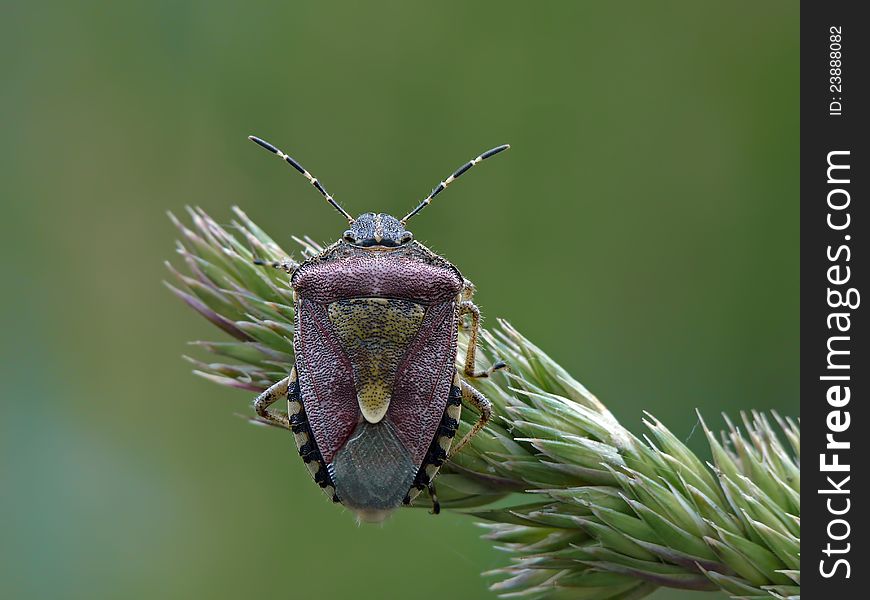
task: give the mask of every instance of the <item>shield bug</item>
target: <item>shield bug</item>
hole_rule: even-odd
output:
[[[414,239],[406,224],[447,186],[478,163],[507,149],[508,144],[493,148],[458,168],[401,220],[383,213],[364,213],[355,218],[345,211],[316,179],[295,160],[265,140],[251,136],[251,140],[282,159],[304,176],[350,224],[339,240],[300,264],[288,259],[273,263],[255,259],[255,263],[285,270],[290,276],[295,308],[294,365],[288,376],[270,387],[253,401],[258,421],[292,431],[300,454],[315,480],[334,501],[346,505],[363,521],[379,522],[401,505],[410,503],[424,488],[431,494],[434,513],[440,512],[433,481],[441,465],[484,427],[491,415],[491,403],[463,378],[487,377],[505,364],[500,361],[485,370],[476,370],[475,357],[481,312],[471,299],[474,288],[455,266]],[[479,418],[466,435],[454,445],[463,400],[479,412]],[[456,369],[458,329],[465,314],[470,316],[469,342],[462,371]],[[269,407],[286,396],[287,413]]]

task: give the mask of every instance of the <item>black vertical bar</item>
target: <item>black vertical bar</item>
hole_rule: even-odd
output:
[[[866,598],[870,577],[867,518],[870,483],[870,427],[867,405],[870,400],[867,318],[860,293],[870,293],[866,285],[870,268],[866,250],[870,227],[867,138],[868,133],[866,113],[870,108],[867,87],[870,65],[867,50],[870,22],[859,16],[860,2],[814,0],[801,2],[801,406],[803,438],[802,484],[801,573],[803,598]]]

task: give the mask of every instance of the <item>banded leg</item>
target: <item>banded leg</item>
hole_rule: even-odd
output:
[[[262,259],[256,258],[253,260],[253,264],[260,266],[265,266],[283,270],[288,274],[292,274],[299,266],[300,264],[287,257],[286,257],[278,261],[267,261]]]
[[[492,415],[492,405],[484,395],[465,381],[460,379],[460,386],[463,400],[464,400],[473,406],[480,416],[477,422],[473,425],[471,429],[456,445],[451,448],[449,455],[451,457],[458,453],[488,422]]]
[[[287,413],[280,411],[271,410],[269,407],[278,400],[286,396],[291,382],[295,383],[296,377],[295,368],[290,375],[276,383],[260,394],[253,402],[252,406],[257,415],[256,421],[267,425],[274,426],[290,430],[291,426],[290,419]]]
[[[495,371],[506,367],[505,361],[498,361],[486,370],[482,371],[476,370],[476,353],[480,324],[480,309],[470,300],[466,300],[460,303],[459,315],[470,314],[472,319],[469,340],[467,348],[464,366],[464,374],[469,377],[476,378],[484,378],[488,377]]]

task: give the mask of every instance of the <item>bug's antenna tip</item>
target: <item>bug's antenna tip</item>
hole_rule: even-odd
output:
[[[292,167],[306,178],[328,202],[331,205],[347,219],[350,224],[354,224],[354,219],[346,210],[342,208],[326,190],[321,183],[306,170],[294,159],[270,143],[253,135],[249,135],[248,139],[277,156]]]
[[[280,156],[280,151],[276,147],[262,139],[252,135],[248,135],[248,139],[253,142],[271,152],[275,154]]]

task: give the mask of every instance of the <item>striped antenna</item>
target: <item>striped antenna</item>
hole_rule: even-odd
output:
[[[248,139],[276,155],[280,158],[285,161],[300,173],[323,195],[327,202],[343,215],[350,223],[354,223],[354,218],[338,204],[335,200],[326,190],[319,181],[315,178],[294,159],[273,145],[255,136],[248,136]]]
[[[404,226],[407,221],[418,213],[430,203],[435,196],[445,189],[456,179],[482,161],[510,148],[510,145],[504,144],[491,149],[487,151],[460,167],[445,180],[440,182],[424,200],[413,210],[401,219],[400,223]]]

